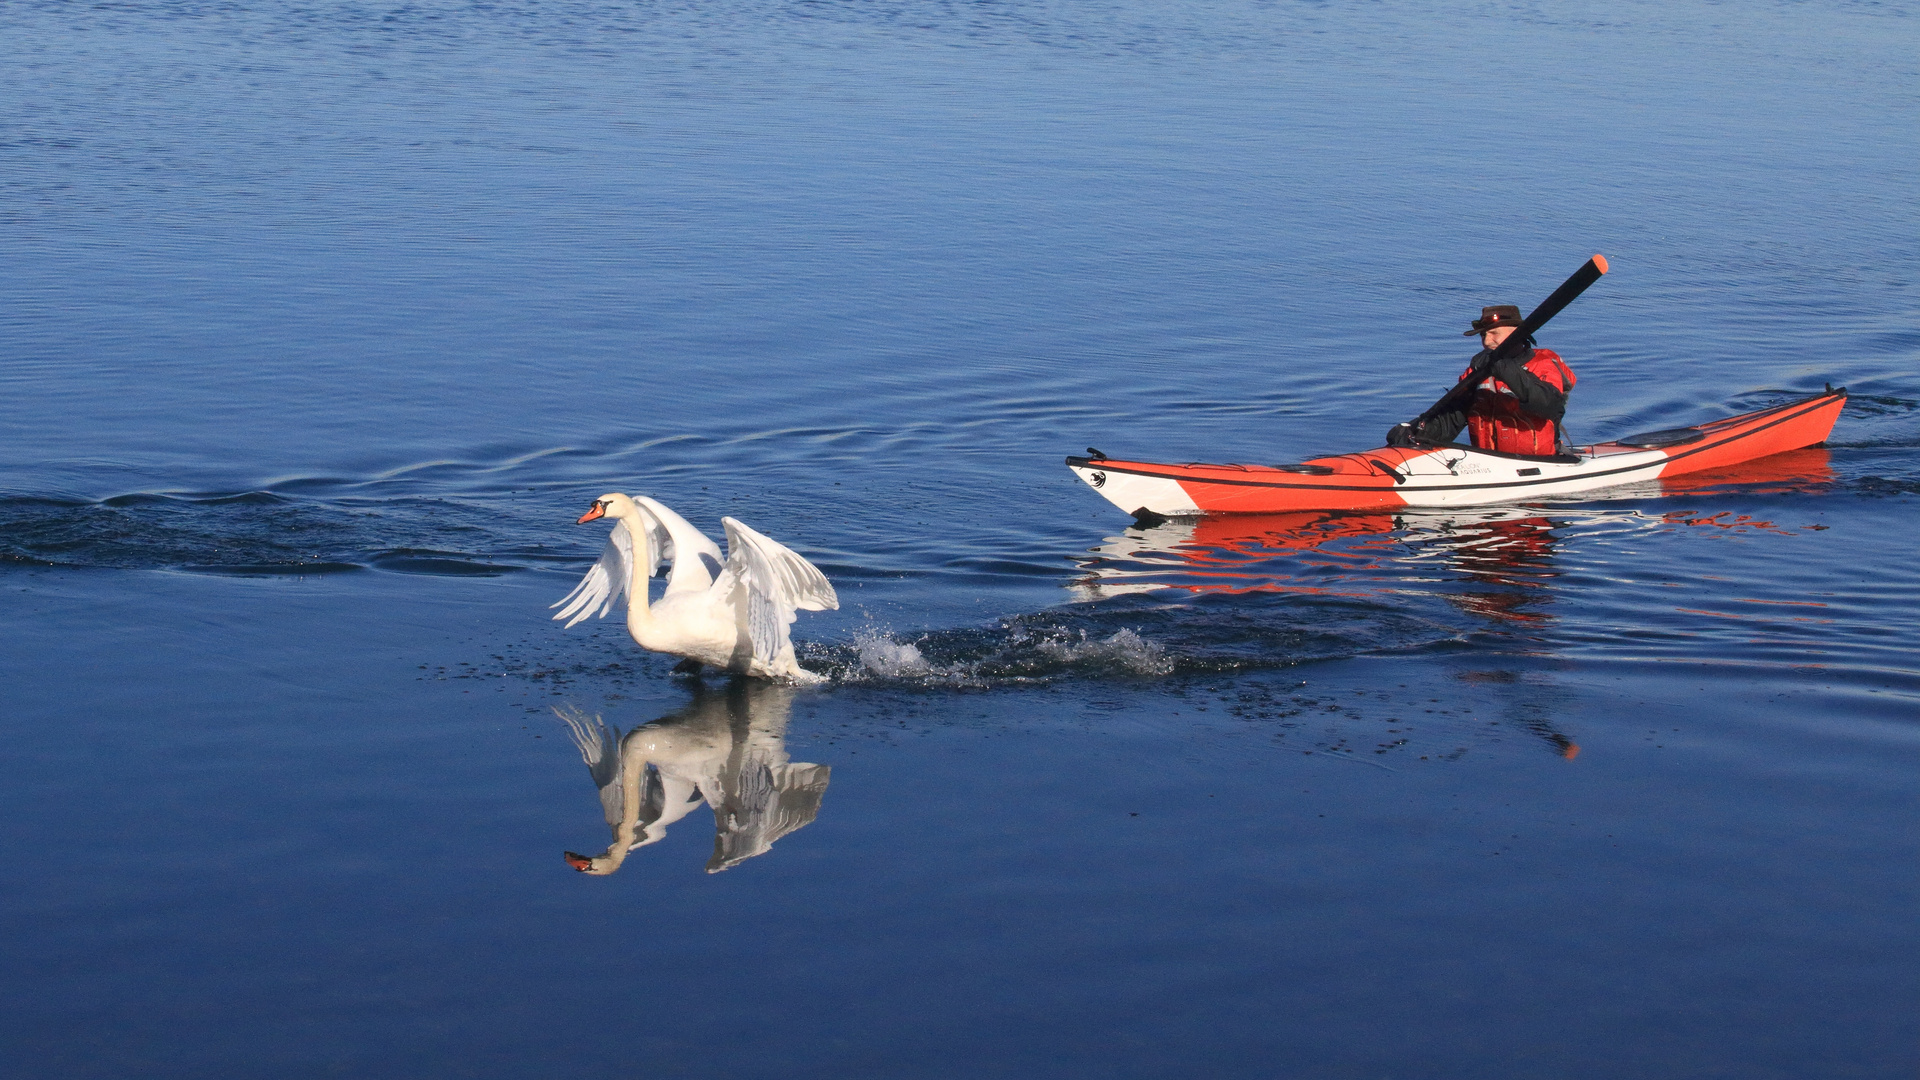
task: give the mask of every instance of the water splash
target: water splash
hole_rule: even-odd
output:
[[[1126,626],[1102,635],[1101,630],[1037,622],[1040,617],[1029,616],[1008,620],[990,629],[925,632],[906,639],[876,625],[862,628],[846,646],[814,645],[807,654],[812,665],[844,683],[905,683],[932,686],[983,688],[996,685],[1045,683],[1070,678],[1135,678],[1164,676],[1176,671],[1176,661],[1165,646]]]
[[[1156,643],[1142,638],[1135,630],[1124,628],[1103,639],[1090,639],[1085,631],[1080,631],[1078,640],[1051,639],[1038,642],[1037,647],[1040,653],[1066,666],[1087,665],[1114,668],[1136,675],[1163,675],[1172,673],[1174,666],[1165,649]]]
[[[912,643],[895,640],[891,635],[877,628],[869,627],[861,630],[856,636],[853,646],[858,659],[859,672],[887,679],[917,678],[934,674],[935,670],[918,647]]]

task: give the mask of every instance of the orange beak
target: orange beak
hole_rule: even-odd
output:
[[[603,505],[597,502],[589,509],[589,511],[578,519],[577,523],[585,523],[603,517],[605,512]]]
[[[565,861],[576,871],[587,871],[591,866],[591,861],[587,858],[567,850],[564,854]]]

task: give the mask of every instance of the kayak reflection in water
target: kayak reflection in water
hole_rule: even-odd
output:
[[[564,858],[576,871],[598,875],[612,874],[632,850],[661,840],[670,826],[704,802],[713,810],[716,831],[714,851],[705,868],[713,874],[767,851],[776,840],[814,820],[829,780],[829,766],[790,762],[783,742],[794,690],[783,685],[732,679],[723,691],[695,685],[694,699],[686,708],[621,735],[617,729],[576,709],[554,710],[566,724],[599,790],[605,817],[612,830],[612,842],[603,854],[587,857],[568,850]]]
[[[1401,615],[1430,627],[1436,599],[1493,625],[1491,629],[1525,652],[1554,622],[1555,583],[1568,568],[1579,578],[1620,555],[1623,540],[1635,534],[1735,530],[1753,537],[1803,535],[1806,527],[1734,510],[1749,496],[1823,492],[1835,482],[1828,449],[1804,448],[1738,464],[1618,487],[1611,498],[1576,506],[1507,505],[1454,510],[1406,509],[1393,512],[1304,511],[1278,514],[1218,514],[1141,523],[1072,558],[1082,572],[1068,585],[1073,599],[1092,603],[1132,594],[1275,595],[1333,599],[1333,604],[1208,604],[1209,614],[1187,621],[1178,602],[1152,608],[1179,623],[1202,654],[1215,639],[1204,636],[1220,614],[1261,625],[1280,644],[1313,633],[1322,620],[1359,614],[1362,623],[1391,627]],[[1553,728],[1546,712],[1530,716],[1523,707],[1507,715],[1569,757],[1578,750]],[[1469,683],[1526,683],[1517,671],[1462,672]],[[1659,502],[1669,496],[1699,496],[1674,503]],[[1167,643],[1176,656],[1188,651],[1179,643]],[[1351,648],[1369,648],[1365,636]],[[1459,627],[1462,634],[1490,629]]]
[[[1552,563],[1564,536],[1706,524],[1770,532],[1786,531],[1773,523],[1730,511],[1705,516],[1687,504],[1653,514],[1627,503],[1667,496],[1769,495],[1826,492],[1835,481],[1827,448],[1804,448],[1730,466],[1619,487],[1609,502],[1552,508],[1512,505],[1448,510],[1407,508],[1391,512],[1309,511],[1172,518],[1133,527],[1074,559],[1085,573],[1071,584],[1075,598],[1086,601],[1161,589],[1232,593],[1287,593],[1378,598],[1410,589],[1441,595],[1461,609],[1499,620],[1538,621],[1548,616],[1526,608],[1550,598],[1543,588],[1561,573]],[[1435,589],[1444,581],[1493,586],[1499,591]],[[1455,572],[1444,579],[1432,576],[1436,561]]]
[[[1550,599],[1543,587],[1559,573],[1550,567],[1556,541],[1552,522],[1542,516],[1502,517],[1483,515],[1484,519],[1461,525],[1449,538],[1452,563],[1468,581],[1495,587],[1445,594],[1448,600],[1464,611],[1490,619],[1520,623],[1542,623],[1551,620],[1551,613],[1529,609]]]
[[[1553,598],[1548,586],[1559,573],[1551,564],[1559,541],[1554,522],[1529,506],[1447,513],[1355,514],[1312,512],[1278,515],[1242,515],[1179,519],[1148,528],[1133,528],[1077,560],[1088,573],[1074,585],[1075,598],[1088,601],[1156,589],[1202,594],[1299,594],[1363,598],[1398,605],[1395,597],[1412,591],[1439,596],[1461,611],[1519,629],[1529,637],[1553,617],[1541,608]],[[1548,714],[1522,702],[1502,712],[1506,719],[1544,741],[1558,756],[1572,759],[1580,748],[1556,728]],[[1501,694],[1493,685],[1523,682],[1517,671],[1486,670],[1461,672],[1470,699],[1483,701]],[[1660,522],[1628,512],[1623,517],[1656,528]],[[1436,562],[1452,573],[1436,573]]]
[[[1441,594],[1464,610],[1496,619],[1538,620],[1546,616],[1523,610],[1553,577],[1554,523],[1529,506],[1455,512],[1347,513],[1316,511],[1270,515],[1224,515],[1170,520],[1152,527],[1130,529],[1077,560],[1088,573],[1073,584],[1077,600],[1096,600],[1126,593],[1163,589],[1216,593],[1290,593],[1374,597],[1400,589],[1403,577],[1421,582],[1422,590],[1432,592],[1431,564],[1440,558],[1460,574],[1459,581],[1497,586],[1500,592],[1448,592]]]

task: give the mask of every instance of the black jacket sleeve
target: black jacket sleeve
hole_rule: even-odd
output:
[[[1533,374],[1524,365],[1533,357],[1533,349],[1493,362],[1490,350],[1483,350],[1473,357],[1469,367],[1478,371],[1493,363],[1491,377],[1506,385],[1512,391],[1516,403],[1523,412],[1559,423],[1565,414],[1567,393]],[[1435,442],[1451,442],[1465,427],[1470,403],[1465,407],[1434,415],[1419,430],[1418,437]]]
[[[1512,391],[1518,406],[1523,412],[1558,423],[1564,418],[1568,393],[1535,375],[1524,366],[1534,353],[1530,350],[1523,355],[1506,358],[1494,363],[1492,373],[1493,377],[1503,383]],[[1476,367],[1484,362],[1476,355]]]
[[[1423,424],[1417,433],[1420,438],[1434,442],[1448,442],[1453,440],[1466,425],[1466,410],[1453,410],[1434,415]]]

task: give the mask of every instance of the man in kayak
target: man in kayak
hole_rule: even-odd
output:
[[[1475,390],[1468,407],[1434,415],[1416,430],[1409,424],[1396,425],[1388,434],[1388,445],[1406,446],[1419,441],[1444,442],[1453,440],[1463,428],[1469,429],[1474,447],[1537,457],[1560,453],[1562,446],[1560,424],[1575,376],[1559,355],[1526,342],[1527,348],[1493,362],[1493,351],[1518,328],[1523,319],[1517,305],[1484,306],[1482,315],[1463,336],[1479,335],[1483,346],[1462,377],[1493,365],[1489,377]]]

